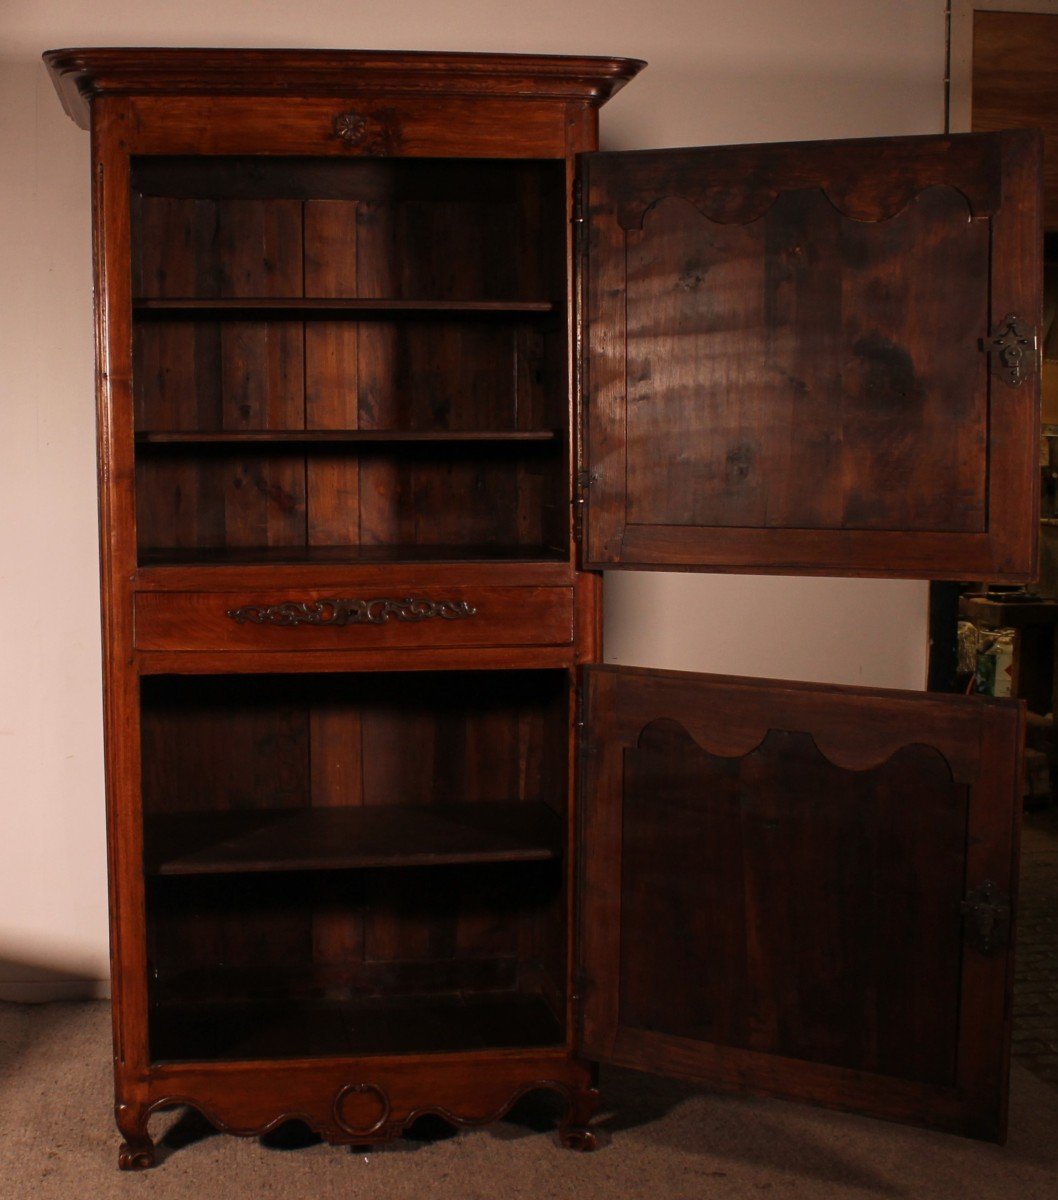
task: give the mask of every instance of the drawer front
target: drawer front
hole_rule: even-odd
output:
[[[366,650],[404,648],[484,647],[501,645],[567,645],[573,641],[573,590],[559,587],[448,587],[415,589],[307,590],[264,592],[143,592],[135,598],[135,646],[144,651],[245,651]]]

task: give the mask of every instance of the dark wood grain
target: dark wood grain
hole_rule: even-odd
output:
[[[1016,388],[992,374],[981,344],[1002,313],[1024,310],[1032,327],[1039,323],[1039,275],[1038,138],[1015,134],[592,155],[586,159],[590,231],[587,276],[589,474],[587,562],[595,566],[659,566],[1022,580],[1032,577],[1036,555],[1021,505],[1032,506],[1036,365]]]
[[[590,234],[580,245],[574,208],[579,156],[597,147],[597,108],[641,63],[529,56],[123,49],[55,52],[46,58],[70,113],[92,124],[116,1111],[126,1169],[152,1164],[151,1112],[193,1104],[219,1128],[250,1136],[297,1115],[334,1142],[387,1141],[425,1110],[471,1125],[496,1119],[525,1091],[548,1086],[566,1102],[562,1141],[588,1148],[597,1093],[581,1053],[724,1086],[797,1097],[991,1137],[1002,1134],[1011,956],[976,954],[953,915],[966,888],[1013,880],[1018,718],[1010,707],[838,689],[594,669],[582,696],[575,666],[601,660],[601,576],[573,562],[863,574],[1024,576],[1031,560],[1036,382],[999,394],[975,341],[982,318],[1037,311],[1034,142],[1023,136],[655,152],[589,159]],[[235,625],[229,606],[390,594],[474,603],[481,619],[347,628]],[[574,538],[581,495],[593,514],[585,550]],[[574,265],[588,251],[587,293]],[[628,505],[607,488],[634,483]]]
[[[1044,186],[1044,220],[1047,230],[1058,229],[1058,92],[1053,73],[1054,54],[1058,48],[1058,33],[1053,13],[992,11],[976,8],[973,13],[973,42],[971,127],[976,131],[999,131],[1016,128],[1042,129],[1044,137],[1043,176]]]
[[[265,817],[255,813],[184,813],[173,819],[152,822],[146,855],[149,871],[164,875],[397,867],[484,862],[520,862],[555,858],[559,853],[559,822],[553,811],[544,804],[476,804],[438,808],[344,808],[324,807]]]
[[[150,952],[159,978],[226,965],[263,971],[258,996],[288,997],[285,971],[296,964],[303,978],[320,969],[333,986],[363,987],[381,963],[455,964],[507,958],[538,992],[534,929],[558,921],[560,941],[565,914],[551,899],[561,893],[568,725],[564,672],[436,672],[336,676],[198,676],[143,680],[144,792],[148,869],[156,873],[147,906]],[[461,977],[453,965],[460,991],[473,988],[473,969]],[[564,980],[552,980],[547,995],[564,996]],[[362,869],[331,878],[335,868]]]
[[[334,545],[307,547],[221,547],[215,548],[160,547],[142,551],[140,559],[145,566],[168,565],[194,567],[214,565],[218,568],[261,565],[322,566],[341,564],[391,564],[465,562],[469,564],[511,562],[541,563],[565,561],[568,557],[567,551],[543,545],[514,546],[499,544],[411,545],[399,543],[369,546]]]
[[[963,890],[966,786],[954,784],[944,758],[927,746],[906,747],[877,768],[852,773],[830,765],[807,734],[771,731],[757,748],[741,758],[721,758],[701,750],[677,721],[650,724],[625,756],[622,874],[622,951],[621,1018],[628,1026],[946,1086],[954,1086],[961,944],[959,923],[923,918],[957,905]],[[676,960],[689,985],[678,990],[655,986]]]
[[[142,47],[133,49],[73,48],[50,50],[43,56],[69,116],[87,129],[90,101],[99,96],[156,94],[168,98],[182,93],[281,98],[316,95],[420,93],[420,107],[428,107],[432,94],[531,98],[539,96],[596,106],[604,102],[645,66],[641,60],[582,56],[345,50],[176,49]],[[456,150],[462,130],[449,131]]]
[[[448,315],[469,314],[546,313],[554,311],[553,303],[535,301],[449,300],[414,300],[335,297],[331,298],[307,297],[218,299],[214,298],[136,299],[133,310],[139,315],[155,315],[172,319],[182,315],[192,320],[225,317],[244,319],[249,316],[265,319],[283,319],[292,316],[359,317],[375,314],[390,316],[402,313],[435,313]]]
[[[306,444],[329,429],[346,427],[352,432],[360,423],[358,378],[359,328],[339,322],[306,322],[303,327],[305,358],[305,407],[304,416]],[[306,297],[331,297],[354,296],[357,292],[359,250],[355,234],[358,200],[302,200],[303,236],[304,240],[303,289]],[[360,489],[360,463],[353,455],[338,453],[306,456],[306,541],[310,544],[339,544],[359,536]]]
[[[553,441],[556,437],[555,430],[513,430],[509,431],[475,430],[447,431],[384,429],[326,429],[280,431],[266,430],[229,431],[139,431],[136,436],[137,444],[180,445],[242,443],[258,442],[279,445],[360,443],[443,442],[500,442],[511,441],[540,442]]]
[[[640,64],[533,57],[102,51],[50,55],[57,83],[93,127],[96,175],[101,485],[108,668],[108,781],[120,1166],[139,1169],[154,1161],[148,1115],[176,1093],[237,1133],[265,1129],[295,1110],[335,1141],[392,1139],[424,1107],[473,1124],[497,1118],[522,1092],[544,1084],[568,1103],[562,1138],[583,1147],[597,1093],[571,1046],[570,853],[549,839],[546,861],[176,876],[144,877],[144,816],[151,845],[167,820],[206,830],[213,821],[292,818],[309,826],[367,818],[398,825],[456,797],[477,808],[516,800],[519,815],[538,810],[563,840],[570,828],[571,663],[598,643],[599,588],[580,585],[574,627],[568,493],[572,459],[571,183],[573,155],[596,144],[594,109]],[[331,586],[508,588],[512,603],[480,645],[287,651],[260,645],[214,652],[191,613],[232,589]],[[304,1071],[262,1091],[229,1052],[225,1031],[242,1030],[259,1054],[320,1053]],[[133,651],[133,589],[154,597],[169,626],[163,650]],[[362,1011],[339,1037],[325,998],[379,997],[368,1026]],[[152,1056],[215,1058],[206,1075],[152,1063]],[[366,1118],[374,1093],[349,1090],[368,1071],[386,1111]],[[469,684],[461,672],[471,663],[490,668]],[[400,995],[436,998],[401,1009]]]
[[[1011,942],[989,957],[974,949],[960,911],[964,896],[986,876],[1010,895],[1021,715],[1016,704],[984,705],[965,698],[878,692],[592,666],[587,669],[589,746],[582,822],[595,853],[582,863],[582,961],[587,995],[583,1039],[593,1053],[641,1069],[660,1059],[670,1071],[712,1085],[746,1087],[994,1138],[1002,1136],[1006,1071],[1002,1058]],[[989,1046],[976,1036],[986,1024],[994,1034]]]
[[[538,645],[569,645],[574,638],[572,589],[562,588],[456,586],[441,592],[429,587],[404,594],[417,601],[465,605],[469,615],[456,619],[435,618],[421,621],[388,620],[379,624],[319,625],[262,624],[247,620],[237,621],[228,614],[249,608],[260,610],[287,603],[311,605],[336,598],[313,587],[292,591],[275,588],[263,593],[226,593],[221,591],[137,594],[136,603],[136,647],[141,650],[178,651],[241,650],[300,654],[312,649],[369,650],[403,648],[495,646],[505,644]],[[349,593],[348,599],[374,599],[374,594]]]
[[[562,1045],[563,1029],[541,998],[502,995],[469,997],[451,996],[355,1003],[317,1000],[218,1005],[160,1005],[152,1014],[152,1049],[156,1062],[292,1059],[449,1053]]]
[[[303,157],[263,171],[245,157],[215,160],[208,171],[183,157],[136,165],[135,281],[142,297],[135,302],[139,447],[199,447],[200,458],[141,453],[137,476],[142,561],[164,548],[310,547],[470,541],[520,546],[533,541],[560,548],[566,540],[562,450],[541,452],[569,422],[560,400],[567,387],[560,326],[537,319],[561,311],[557,246],[541,254],[541,234],[560,228],[564,205],[553,164],[336,163],[328,170]],[[420,444],[422,452],[386,457],[383,448]],[[253,456],[221,455],[222,446],[254,448]],[[309,199],[316,179],[328,198]],[[299,462],[295,447],[313,448]],[[485,447],[503,448],[490,461]]]

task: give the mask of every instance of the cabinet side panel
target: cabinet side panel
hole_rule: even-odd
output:
[[[104,689],[104,728],[114,1041],[119,1101],[128,1099],[147,1065],[146,943],[142,859],[142,816],[140,804],[138,683],[132,665],[132,610],[130,582],[135,572],[135,545],[130,247],[131,236],[128,110],[122,101],[110,100],[97,103],[93,116],[92,139],[94,262],[96,298],[96,329],[101,575]]]

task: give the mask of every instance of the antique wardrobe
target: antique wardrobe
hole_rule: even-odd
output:
[[[151,1113],[186,1103],[229,1132],[256,1135],[296,1116],[336,1143],[391,1139],[426,1112],[471,1125],[498,1118],[525,1092],[549,1088],[564,1098],[563,1141],[590,1147],[596,1063],[612,1063],[997,1139],[1004,1133],[1021,712],[1008,702],[601,666],[602,570],[632,568],[1025,581],[1034,575],[1040,147],[1029,132],[597,154],[597,109],[644,64],[627,59],[379,52],[87,49],[45,55],[67,112],[92,135],[115,1072],[122,1167],[152,1164]]]

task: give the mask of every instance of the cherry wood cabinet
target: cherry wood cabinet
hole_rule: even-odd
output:
[[[1029,133],[597,154],[597,108],[643,66],[625,59],[362,52],[96,49],[45,55],[68,113],[91,131],[97,304],[101,530],[117,1117],[126,1169],[152,1164],[151,1114],[189,1103],[222,1130],[252,1136],[298,1117],[336,1143],[391,1139],[426,1112],[469,1125],[497,1119],[526,1091],[550,1088],[566,1101],[562,1140],[590,1148],[596,1063],[612,1062],[999,1139],[1004,1126],[1021,713],[1012,703],[602,667],[601,568],[640,567],[1022,580],[1033,576],[1039,285],[1039,142]]]

